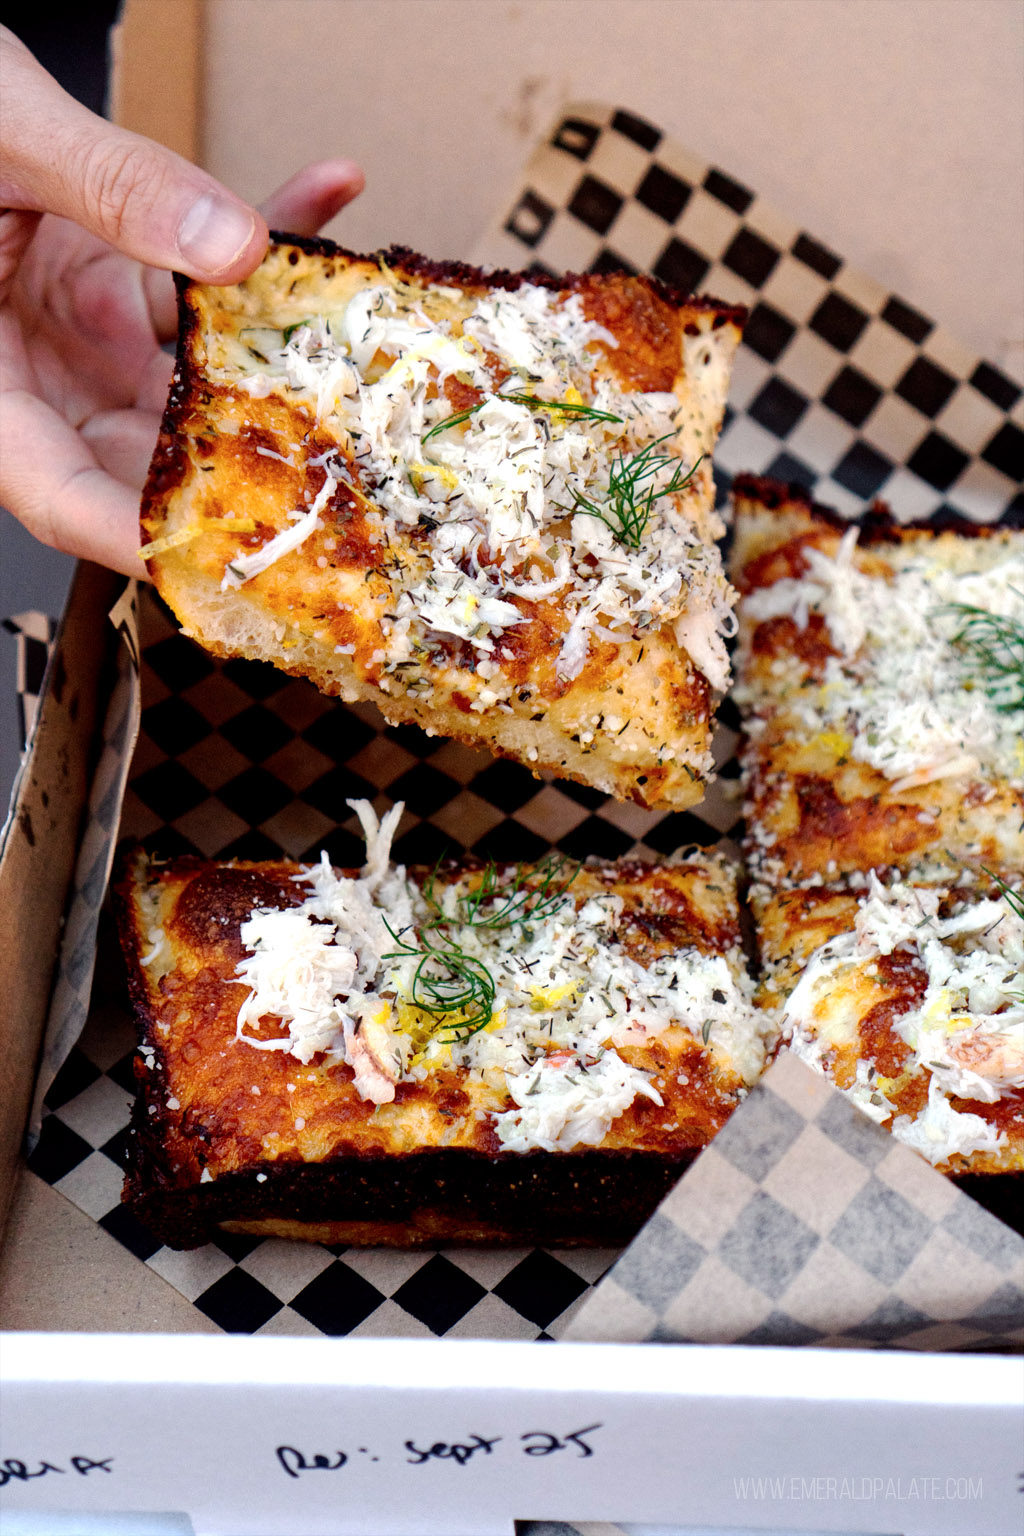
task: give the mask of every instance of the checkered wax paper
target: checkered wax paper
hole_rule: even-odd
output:
[[[34,726],[50,652],[56,635],[57,625],[55,620],[37,610],[32,610],[3,619],[3,627],[16,638],[16,691],[19,733],[22,744],[27,744]]]
[[[939,1350],[1024,1345],[1024,1241],[874,1123],[815,1071],[786,1053],[773,1065],[697,1162],[693,1164],[572,1320],[563,1336],[578,1340],[659,1341],[862,1347],[881,1346]]]
[[[739,470],[797,482],[845,515],[862,510],[863,501],[882,495],[904,520],[953,511],[985,522],[1007,514],[1024,520],[1024,421],[1020,385],[975,355],[904,300],[852,268],[836,253],[727,174],[675,143],[652,124],[604,105],[570,106],[527,165],[520,187],[478,251],[482,259],[515,269],[533,263],[547,271],[630,269],[647,272],[684,291],[702,291],[749,307],[750,318],[734,371],[729,409],[714,463],[721,492]]]
[[[997,370],[972,358],[902,300],[884,294],[820,244],[766,209],[755,196],[633,116],[605,108],[572,108],[528,164],[523,180],[474,256],[495,265],[587,268],[625,265],[750,304],[752,312],[720,455],[722,491],[732,471],[751,469],[802,480],[846,511],[878,490],[898,500],[902,516],[956,508],[978,518],[1020,517],[1024,507],[1013,480],[1024,434],[1010,416],[1022,391]],[[716,843],[737,821],[734,711],[725,701],[717,744],[720,779],[696,812],[665,814],[618,803],[584,786],[536,779],[522,767],[408,727],[387,727],[372,705],[343,706],[264,664],[216,661],[183,637],[152,594],[144,593],[140,610],[142,721],[120,828],[163,855],[190,851],[208,857],[316,859],[323,848],[338,866],[361,864],[364,842],[345,800],[364,796],[381,812],[400,799],[407,804],[393,851],[404,864],[431,863],[445,851],[530,860],[554,847],[573,858],[663,855],[686,845]],[[225,1235],[198,1251],[178,1254],[160,1246],[118,1203],[133,1079],[133,1038],[110,936],[101,930],[93,1006],[84,1032],[46,1095],[48,1112],[31,1166],[226,1330],[282,1334],[386,1334],[548,1338],[562,1335],[616,1254],[610,1250],[446,1249],[440,1252],[346,1249]],[[877,1277],[862,1265],[869,1305],[857,1300],[855,1341],[891,1343],[899,1334],[883,1307],[872,1335],[868,1319],[880,1306]],[[950,1335],[950,1344],[1009,1333],[990,1323]],[[765,1317],[763,1340],[794,1342],[790,1322],[775,1337]],[[956,1197],[972,1218],[1004,1232],[969,1201]],[[929,1348],[929,1324],[901,1330]],[[908,1152],[915,1174],[949,1187]],[[729,1123],[760,1113],[755,1095]],[[807,1323],[814,1341],[842,1331]],[[817,1241],[819,1232],[797,1204],[795,1214]]]

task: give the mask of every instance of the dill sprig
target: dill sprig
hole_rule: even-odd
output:
[[[450,416],[437,423],[422,435],[421,442],[424,444],[439,433],[467,420],[483,407],[485,401],[481,400],[470,408]]]
[[[497,864],[489,859],[473,889],[458,894],[455,915],[446,915],[434,894],[437,865],[422,889],[433,914],[428,927],[461,926],[494,931],[543,921],[552,916],[566,901],[568,890],[579,873],[579,865],[572,865],[567,878],[562,878],[571,863],[562,856],[550,856],[532,868],[518,863],[511,881],[501,881]]]
[[[590,420],[603,421],[621,424],[623,418],[613,413],[588,406],[581,402],[559,401],[548,401],[529,393],[499,393],[498,398],[505,399],[524,405],[533,410],[544,410],[551,413]]]
[[[483,408],[489,398],[512,401],[535,410],[542,410],[576,418],[621,423],[622,417],[583,404],[565,401],[548,401],[536,396],[522,393],[507,393],[499,392],[492,396],[487,396],[467,409],[450,416],[432,426],[420,439],[424,444],[436,435],[467,420]]]
[[[398,948],[382,957],[386,960],[418,960],[408,998],[411,1004],[436,1020],[450,1019],[446,1032],[435,1036],[442,1044],[466,1041],[491,1022],[496,992],[496,982],[485,964],[467,953],[446,936],[435,942],[429,930],[412,930],[413,944],[394,932],[385,918],[385,923]]]
[[[958,616],[959,621],[953,640],[964,652],[971,671],[989,695],[995,708],[1002,713],[1024,709],[1024,624],[1007,616],[999,615],[973,605],[952,603],[945,610]]]
[[[702,460],[701,454],[689,470],[684,471],[682,462],[674,456],[654,451],[662,444],[674,438],[675,433],[668,433],[645,446],[642,450],[632,455],[618,454],[612,462],[607,490],[600,503],[596,503],[572,488],[573,507],[564,510],[596,517],[607,525],[623,545],[638,550],[656,502],[664,497],[678,493],[689,483]],[[659,487],[655,482],[657,476],[670,466],[675,466],[667,483]]]
[[[1002,898],[1017,915],[1024,919],[1024,888],[1019,891],[1014,889],[1002,878],[986,867],[982,866],[984,873],[990,877],[998,888]]]
[[[578,864],[565,876],[570,861],[553,855],[532,869],[519,863],[511,880],[502,882],[497,865],[489,859],[473,889],[458,893],[454,914],[445,913],[435,892],[439,863],[422,887],[431,916],[418,927],[398,934],[384,921],[398,948],[382,958],[417,961],[407,1001],[437,1021],[446,1021],[434,1038],[443,1043],[465,1042],[492,1021],[496,992],[496,981],[485,963],[465,951],[447,930],[465,928],[496,931],[540,922],[553,915],[566,900],[568,890],[579,871]]]

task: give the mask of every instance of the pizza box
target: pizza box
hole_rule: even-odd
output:
[[[113,1080],[101,1074],[79,1095],[65,1128],[89,1153],[64,1179],[31,1171],[22,1152],[52,993],[66,987],[66,1015],[86,1009],[91,930],[57,956],[83,889],[98,903],[93,784],[110,770],[108,721],[119,681],[119,640],[106,618],[120,595],[117,578],[84,564],[76,575],[0,850],[0,1046],[5,1064],[0,1107],[0,1324],[0,1511],[12,1536],[314,1536],[321,1532],[400,1536],[527,1531],[542,1536],[603,1536],[623,1520],[637,1536],[713,1530],[998,1536],[1018,1529],[1020,1361],[994,1354],[730,1344],[539,1342],[536,1337],[305,1337],[227,1332],[167,1277],[114,1236],[117,1172],[96,1109]],[[583,268],[612,252],[682,282],[696,261],[705,287],[758,309],[757,343],[742,355],[723,467],[792,474],[814,470],[841,511],[898,487],[916,514],[935,505],[941,473],[950,505],[970,516],[1014,495],[1011,413],[1020,394],[1000,369],[979,363],[906,302],[887,296],[721,170],[701,164],[632,110],[570,108],[543,143],[478,254],[487,261]],[[203,17],[200,0],[128,0],[116,49],[113,115],[190,155],[218,150],[217,123],[200,119],[201,52],[218,46],[228,88],[226,13]],[[144,741],[142,771],[159,774],[187,752],[192,715],[166,709],[164,747]],[[307,67],[307,38],[278,35],[276,9],[258,20],[274,29],[274,64]],[[865,384],[898,419],[884,439],[859,423]],[[298,114],[291,148],[283,125],[269,149],[301,159],[309,123]],[[850,346],[860,389],[844,415],[837,389]],[[177,676],[164,688],[163,704],[205,687]],[[952,393],[938,433],[929,432],[936,388]],[[106,1158],[102,1197],[77,1172]],[[634,833],[627,813],[622,823],[590,817],[589,829]],[[181,811],[198,843],[207,806]],[[818,402],[835,374],[824,439]],[[608,51],[597,32],[589,43],[594,69]],[[522,111],[528,118],[535,85],[523,79]]]
[[[120,642],[107,617],[120,583],[108,573],[82,565],[73,584],[5,834],[0,870],[2,1030],[7,1069],[0,1122],[0,1189],[13,1198],[1,1272],[3,1398],[0,1494],[8,1520],[39,1518],[50,1536],[83,1528],[58,1518],[93,1514],[111,1531],[114,1512],[170,1514],[198,1536],[282,1536],[286,1533],[512,1534],[515,1521],[629,1521],[631,1530],[723,1530],[994,1533],[1016,1531],[1020,1363],[993,1355],[844,1349],[466,1339],[245,1337],[224,1333],[99,1225],[23,1165],[21,1146],[68,892],[81,880],[81,849],[93,832],[85,794],[103,759],[102,733]]]

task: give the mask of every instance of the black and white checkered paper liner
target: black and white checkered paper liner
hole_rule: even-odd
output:
[[[864,1115],[822,1077],[790,1054],[777,1060],[711,1144],[677,1184],[567,1327],[565,1337],[578,1340],[655,1341],[866,1347],[891,1345],[928,1351],[1024,1344],[1024,1241]]]
[[[720,490],[740,470],[798,482],[843,514],[854,514],[876,495],[888,499],[901,520],[954,512],[985,522],[1008,515],[1024,521],[1024,417],[1021,385],[975,355],[904,300],[852,268],[838,255],[720,169],[711,166],[643,119],[605,105],[572,105],[530,161],[510,209],[495,224],[477,254],[487,262],[515,269],[533,263],[548,271],[630,269],[653,274],[673,286],[748,306],[751,315],[733,375],[726,424],[715,455]]]
[[[57,631],[57,621],[35,609],[4,618],[3,627],[15,637],[15,681],[19,731],[22,745],[26,745],[30,739],[35,722],[50,654]]]
[[[1008,416],[1022,392],[995,369],[970,357],[902,301],[883,294],[816,243],[764,209],[759,200],[634,117],[604,108],[573,108],[528,165],[521,187],[476,256],[493,264],[584,268],[626,265],[751,304],[753,312],[723,444],[721,486],[740,468],[800,479],[846,511],[879,490],[897,497],[906,516],[955,508],[982,520],[1022,512],[1010,475],[1024,436]],[[362,862],[362,838],[346,799],[368,797],[379,811],[406,801],[393,853],[405,864],[430,863],[445,851],[530,860],[555,847],[571,857],[657,856],[727,836],[737,819],[734,717],[726,703],[716,746],[721,776],[698,812],[663,814],[617,803],[584,786],[536,779],[522,767],[408,727],[387,727],[372,705],[342,706],[267,665],[216,661],[183,637],[150,593],[141,602],[142,724],[123,807],[121,835],[141,837],[154,852],[214,857],[315,859],[323,849],[338,866]],[[177,1254],[157,1244],[118,1203],[133,1079],[133,1031],[124,1009],[116,957],[102,932],[92,1008],[84,1033],[50,1087],[32,1167],[227,1331],[545,1338],[561,1335],[615,1255],[611,1250],[446,1249],[442,1252],[341,1249],[225,1235],[197,1252]],[[920,425],[876,478],[886,438],[870,432],[894,413]],[[939,488],[924,441],[938,436],[966,459],[956,476]],[[864,379],[879,395],[854,425],[852,400],[874,398]],[[896,1334],[885,1324],[878,1341],[892,1343]],[[870,482],[858,466],[877,465]]]

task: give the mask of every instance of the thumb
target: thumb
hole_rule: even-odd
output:
[[[64,92],[11,33],[0,27],[0,68],[4,86],[0,99],[0,203],[7,207],[55,214],[70,219],[126,254],[152,266],[178,269],[197,279],[225,284],[240,280],[255,268],[267,248],[267,228],[260,214],[208,175],[165,147],[99,119]]]

